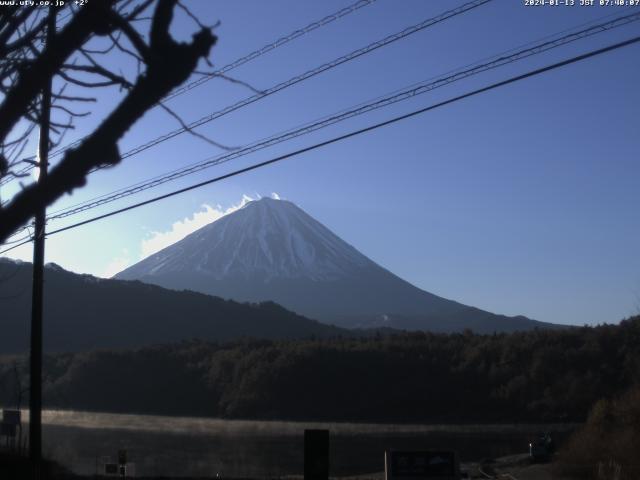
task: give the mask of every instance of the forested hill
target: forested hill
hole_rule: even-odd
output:
[[[55,352],[69,351],[74,352],[100,348],[130,348],[196,338],[214,341],[225,341],[245,336],[272,339],[337,336],[347,331],[305,318],[270,302],[259,304],[244,304],[194,292],[169,290],[135,281],[109,280],[69,272],[50,263],[45,269],[44,323],[44,346],[46,351]],[[31,301],[32,264],[0,259],[0,354],[28,351]]]
[[[412,333],[364,338],[286,341],[243,341],[224,344],[193,342],[124,351],[106,351],[50,356],[46,358],[45,404],[49,407],[104,411],[190,415],[241,418],[416,422],[533,422],[582,421],[596,400],[614,395],[640,383],[640,316],[615,325],[493,335]],[[1,394],[6,404],[12,397],[12,361],[24,366],[22,359],[4,357],[0,363]]]

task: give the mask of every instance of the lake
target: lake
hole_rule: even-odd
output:
[[[366,424],[228,420],[201,418],[96,413],[67,411],[44,411],[43,416],[44,453],[80,474],[95,474],[107,456],[115,460],[119,449],[126,449],[130,460],[135,463],[137,476],[179,476],[272,478],[303,473],[303,433],[305,428],[325,428],[330,430],[330,460],[332,476],[347,476],[379,472],[384,469],[383,453],[387,449],[456,449],[463,463],[526,452],[530,438],[541,431],[551,431],[560,443],[575,426],[570,425],[429,425]],[[29,418],[25,411],[23,418]]]

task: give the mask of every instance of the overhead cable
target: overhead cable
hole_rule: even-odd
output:
[[[241,157],[260,150],[327,127],[357,116],[406,100],[471,76],[521,60],[596,34],[640,20],[640,11],[611,21],[565,35],[561,37],[539,43],[507,55],[497,55],[486,62],[457,70],[436,78],[427,80],[371,102],[362,104],[344,111],[249,144],[235,151],[210,157],[198,162],[115,191],[54,212],[49,216],[50,220],[64,218],[129,196],[197,172]]]
[[[512,77],[423,108],[362,128],[268,160],[219,176],[165,194],[70,225],[48,232],[48,235],[53,235],[85,225],[147,205],[208,185],[297,156],[320,148],[329,145],[393,124],[459,101],[474,96],[535,76],[628,46],[640,42],[640,35],[630,39],[595,50]],[[22,243],[1,251],[0,255],[29,242]]]

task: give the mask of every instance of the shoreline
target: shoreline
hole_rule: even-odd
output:
[[[421,423],[410,424],[400,423],[369,423],[326,421],[260,420],[152,415],[145,414],[100,412],[48,409],[42,412],[43,425],[96,429],[107,429],[149,432],[203,434],[245,434],[254,435],[259,434],[298,435],[304,429],[328,428],[334,434],[343,435],[402,434],[432,434],[436,433],[459,434],[489,433],[502,434],[519,434],[534,431],[568,432],[579,427],[580,423],[465,423],[458,424],[450,423],[425,424]],[[28,424],[28,410],[22,409],[23,424]]]

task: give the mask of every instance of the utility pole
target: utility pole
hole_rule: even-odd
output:
[[[42,402],[43,314],[43,280],[45,241],[45,228],[46,208],[44,205],[35,216],[35,231],[33,259],[32,315],[31,322],[30,355],[30,394],[29,453],[35,479],[40,478],[40,474],[42,458],[42,426],[41,422]],[[39,162],[39,172],[38,183],[46,181],[48,165],[52,79],[49,79],[42,91],[42,99],[40,117],[40,127],[38,152]],[[47,35],[45,49],[52,48],[56,25],[56,8],[50,6],[48,16]]]

